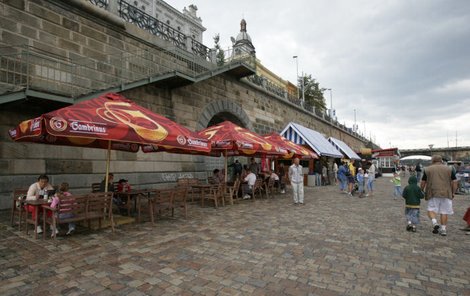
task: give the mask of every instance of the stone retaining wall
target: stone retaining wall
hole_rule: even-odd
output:
[[[124,96],[193,130],[205,127],[212,117],[222,112],[234,116],[247,127],[259,133],[279,132],[291,120],[316,130],[326,135],[331,135],[346,142],[354,149],[358,149],[364,145],[361,140],[296,106],[283,99],[275,97],[244,80],[240,81],[228,75],[222,74],[194,84],[173,89],[164,89],[149,85],[123,92]],[[0,45],[29,45],[51,53],[74,59],[86,57],[107,62],[111,65],[123,62],[111,55],[145,50],[158,50],[169,45],[164,41],[126,22],[125,28],[113,27],[108,23],[66,4],[66,1],[26,0],[5,0],[0,3]],[[13,188],[24,188],[34,182],[39,174],[46,173],[51,177],[51,183],[57,185],[64,181],[70,183],[72,192],[77,193],[89,192],[91,183],[98,182],[104,177],[106,154],[105,150],[70,147],[63,147],[25,143],[13,143],[6,132],[21,121],[66,106],[62,103],[32,98],[27,99],[0,105],[0,208],[10,207],[10,194]],[[166,186],[180,177],[196,177],[204,180],[214,166],[222,167],[223,160],[203,157],[162,153],[145,154],[141,152],[135,154],[131,153],[111,151],[111,171],[115,173],[115,179],[126,178],[136,188]],[[156,66],[166,65],[169,59],[168,55],[154,58]],[[188,64],[175,56],[171,62],[184,67]],[[90,72],[87,78],[91,80],[95,79]],[[114,71],[110,68],[104,71]]]

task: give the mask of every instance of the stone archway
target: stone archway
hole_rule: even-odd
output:
[[[196,129],[200,130],[227,120],[236,124],[249,130],[253,130],[252,124],[247,114],[239,104],[229,100],[224,99],[215,101],[214,101],[206,105],[200,115],[196,125]],[[212,157],[204,157],[205,169],[210,176],[212,170],[216,168],[220,168],[224,167],[224,161],[223,157],[218,158]]]
[[[252,124],[247,114],[240,105],[232,101],[226,99],[214,101],[206,105],[202,111],[196,126],[196,130],[200,130],[212,125],[219,123],[223,121],[228,120],[249,130],[253,130]]]

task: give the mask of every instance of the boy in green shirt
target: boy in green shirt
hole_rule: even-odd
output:
[[[405,214],[407,221],[407,225],[406,230],[409,231],[416,232],[416,225],[419,224],[420,208],[420,202],[424,197],[422,190],[418,187],[417,182],[417,176],[411,176],[408,181],[409,185],[404,188],[402,196],[405,200]]]
[[[397,172],[394,172],[393,177],[390,181],[391,182],[394,184],[394,199],[398,199],[396,198],[402,195],[401,190],[401,179]]]

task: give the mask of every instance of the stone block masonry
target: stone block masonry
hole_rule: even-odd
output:
[[[144,67],[154,69],[155,73],[166,73],[177,69],[183,73],[194,73],[201,70],[206,63],[201,60],[197,66],[175,53],[167,52],[175,46],[128,23],[121,27],[69,5],[67,1],[41,0],[9,0],[0,3],[0,46],[31,46],[50,55],[57,55],[75,62],[86,63],[89,67],[75,72],[71,75],[62,75],[60,86],[53,85],[46,74],[30,80],[39,84],[47,91],[64,93],[73,86],[75,91],[84,91],[90,88],[104,88],[117,81],[116,77],[124,62],[129,67],[129,77],[142,78]],[[294,121],[345,141],[355,150],[363,146],[361,140],[281,98],[275,97],[245,80],[239,80],[226,74],[220,74],[192,84],[171,89],[163,86],[148,85],[124,91],[124,96],[193,130],[205,128],[214,116],[231,116],[238,119],[246,127],[260,133],[278,132],[290,121]],[[91,183],[98,182],[105,176],[106,150],[21,143],[15,143],[10,140],[7,131],[22,121],[65,106],[63,103],[30,97],[26,100],[16,101],[0,105],[0,208],[10,207],[11,188],[24,188],[34,182],[39,174],[47,173],[55,186],[65,181],[70,183],[72,191],[78,193],[89,192]],[[196,177],[204,181],[212,168],[223,166],[222,158],[214,158],[162,153],[130,153],[111,151],[111,169],[116,179],[126,178],[137,188],[156,187],[175,182],[179,177]],[[62,66],[57,67],[56,73],[64,71]]]

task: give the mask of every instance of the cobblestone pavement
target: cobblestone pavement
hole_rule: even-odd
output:
[[[379,188],[374,197],[360,199],[348,197],[333,186],[306,188],[306,206],[294,206],[288,193],[268,200],[244,201],[232,206],[216,209],[210,207],[202,208],[198,204],[190,205],[188,221],[179,216],[160,219],[154,227],[149,223],[121,225],[114,234],[108,229],[92,231],[82,229],[72,236],[60,238],[56,245],[50,240],[36,240],[8,226],[8,212],[4,211],[0,213],[0,295],[257,295],[470,295],[470,236],[460,230],[464,225],[462,218],[465,210],[470,204],[470,196],[457,196],[454,203],[455,215],[450,217],[447,237],[433,235],[422,204],[422,222],[416,233],[406,232],[403,201],[392,199],[392,184],[385,178],[378,178],[377,183]]]

